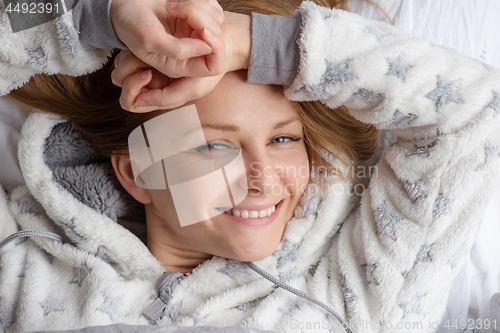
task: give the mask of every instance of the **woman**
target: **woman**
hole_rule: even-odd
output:
[[[112,157],[119,181],[130,193],[147,206],[149,237],[159,239],[150,251],[158,257],[159,263],[129,235],[110,222],[89,213],[83,218],[51,206],[51,202],[63,196],[50,183],[52,177],[24,167],[28,186],[57,225],[76,232],[72,245],[45,240],[35,241],[41,248],[55,256],[57,274],[50,273],[58,285],[71,286],[38,294],[25,284],[18,298],[40,296],[39,301],[23,304],[16,313],[19,319],[11,329],[22,330],[48,325],[58,319],[64,328],[122,322],[140,324],[148,321],[159,324],[230,326],[239,325],[281,331],[313,330],[317,331],[342,330],[342,326],[320,308],[269,283],[241,262],[251,260],[259,267],[334,309],[358,331],[434,330],[444,308],[448,288],[470,246],[481,208],[489,189],[498,178],[498,121],[496,117],[498,74],[476,62],[418,40],[390,27],[338,11],[333,11],[305,2],[292,20],[285,22],[279,18],[253,15],[252,56],[255,50],[266,50],[263,40],[255,37],[270,22],[296,28],[301,19],[299,74],[278,83],[291,85],[285,93],[288,97],[299,100],[319,99],[332,108],[344,103],[355,118],[389,130],[400,138],[397,144],[388,149],[359,205],[352,193],[353,183],[331,175],[322,175],[333,182],[324,191],[314,194],[309,187],[294,213],[294,218],[287,222],[301,194],[299,185],[282,197],[269,195],[265,187],[274,184],[287,185],[289,180],[274,175],[258,177],[260,187],[248,187],[264,205],[283,201],[273,222],[261,233],[256,229],[230,225],[234,217],[227,216],[193,225],[216,238],[204,241],[200,235],[183,249],[182,256],[161,245],[163,238],[176,231],[155,193],[135,186],[127,157]],[[341,140],[357,134],[343,128],[338,134],[339,140],[327,140],[318,132],[333,125],[312,129],[324,119],[334,124],[345,116],[340,108],[334,111],[320,108],[296,111],[273,89],[244,83],[240,73],[225,75],[220,84],[197,105],[202,124],[217,118],[217,125],[238,125],[239,129],[229,133],[206,133],[207,138],[238,145],[244,153],[246,165],[256,160],[263,166],[295,165],[329,166],[328,154],[313,151],[316,145],[339,156],[361,157],[342,149]],[[309,148],[300,139],[300,128],[291,123],[274,133],[272,127],[285,117],[292,118],[299,113]],[[153,286],[165,270],[157,264],[179,270],[189,270],[200,263],[186,278],[170,273],[160,284],[158,297]],[[255,98],[238,97],[238,113],[221,93],[243,91],[249,91]],[[140,80],[139,74],[124,90],[127,98],[134,95],[152,76]],[[28,161],[35,152],[28,142],[21,147],[22,164],[31,165],[44,160]],[[19,221],[27,217],[16,200],[13,209]],[[341,176],[348,166],[338,159],[332,165]],[[370,131],[353,122],[352,126],[358,134]],[[29,241],[23,251],[42,251]],[[101,146],[101,151],[118,151],[125,147]],[[102,243],[113,265],[102,260]],[[258,56],[250,65],[249,72],[259,69]],[[215,251],[234,260],[226,260],[217,256],[207,260]],[[264,118],[251,111],[251,106],[259,106]],[[130,125],[134,116],[128,114],[123,123]],[[49,261],[38,266],[49,273]],[[76,317],[79,322],[71,324],[66,319]],[[229,236],[242,237],[232,244]],[[109,239],[119,233],[119,243]],[[108,123],[105,134],[109,135],[112,126]],[[18,295],[9,295],[8,305]],[[354,152],[366,152],[370,149],[353,149]],[[125,240],[131,249],[120,247]],[[26,272],[36,263],[31,259]],[[41,282],[31,279],[30,287]],[[258,243],[262,234],[267,242]],[[1,259],[14,258],[6,253]]]

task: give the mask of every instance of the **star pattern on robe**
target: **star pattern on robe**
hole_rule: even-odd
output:
[[[378,264],[363,264],[362,266],[365,270],[368,283],[369,284],[373,283],[374,284],[378,286],[379,284],[378,280],[376,276],[377,268],[378,268]]]
[[[341,283],[341,288],[344,300],[345,300],[345,304],[346,308],[356,301],[358,297],[354,293],[347,285],[346,279],[345,276],[342,276]]]
[[[416,202],[419,198],[426,198],[427,196],[426,192],[424,190],[423,180],[417,180],[413,182],[405,181],[404,183],[404,187],[408,194],[412,203]]]
[[[410,113],[406,115],[399,111],[399,109],[396,109],[395,113],[393,115],[392,119],[390,120],[389,127],[394,128],[403,128],[408,127],[411,122],[417,118],[417,115]]]
[[[431,100],[435,103],[436,108],[436,112],[440,112],[446,105],[452,103],[463,104],[463,101],[459,95],[458,90],[461,83],[461,80],[449,81],[444,81],[438,74],[437,79],[437,85],[435,89],[428,93],[425,97]]]
[[[321,10],[321,13],[323,20],[327,21],[327,20],[336,18],[337,16],[333,11],[329,9],[324,9],[326,10]]]
[[[67,235],[72,241],[79,242],[80,242],[86,239],[84,237],[75,231],[75,224],[76,218],[72,217],[69,222],[60,222],[64,225],[64,230]]]
[[[77,287],[82,287],[84,281],[90,273],[91,269],[87,266],[86,262],[83,262],[79,267],[75,267],[74,272],[74,279],[69,283],[72,284],[76,284],[79,286]]]
[[[386,76],[392,76],[396,77],[402,81],[404,84],[405,82],[407,72],[414,67],[408,64],[407,64],[403,61],[403,57],[401,55],[396,58],[397,59],[386,58],[387,61],[389,66],[388,73],[387,71]]]
[[[361,99],[367,103],[367,104],[371,104],[374,100],[383,96],[379,93],[377,93],[371,90],[363,88],[360,89],[353,95]]]
[[[431,156],[431,151],[436,145],[437,147],[437,140],[428,145],[421,146],[415,145],[414,150],[406,154],[407,157],[415,155],[419,155],[418,156],[427,158]]]
[[[446,198],[442,192],[440,192],[437,197],[433,205],[433,218],[437,218],[449,211],[450,201],[448,198]]]
[[[226,259],[226,265],[216,271],[226,274],[232,278],[236,278],[242,274],[247,274],[246,270],[246,266],[245,266],[239,261],[231,259]]]
[[[117,321],[122,315],[121,316],[122,302],[123,300],[121,296],[117,297],[113,297],[109,294],[104,292],[103,297],[103,302],[97,309],[97,311],[101,312],[108,315],[110,318],[112,322],[117,322]]]
[[[375,213],[375,219],[377,223],[378,231],[380,233],[386,234],[388,237],[394,241],[397,239],[395,231],[395,226],[402,221],[402,217],[396,214],[391,212],[388,203],[384,201],[377,209]]]
[[[414,266],[419,262],[428,262],[432,261],[431,251],[432,249],[432,245],[427,244],[423,244],[420,248],[416,256],[415,263],[414,261]]]
[[[50,297],[44,301],[39,303],[43,311],[43,314],[45,317],[52,313],[57,312],[64,312],[64,301],[54,299]]]
[[[324,87],[328,85],[336,84],[340,83],[344,83],[358,78],[350,69],[351,60],[347,59],[339,63],[335,63],[328,60],[326,60],[326,68],[325,72],[322,76],[320,86]]]
[[[373,35],[376,39],[376,40],[380,42],[381,41],[386,37],[388,36],[388,33],[387,33],[380,28],[372,25],[373,26],[367,26],[364,30],[364,32]]]
[[[490,108],[494,110],[495,112],[495,117],[500,111],[500,95],[495,91],[493,91],[493,98],[492,102],[488,105],[488,108]]]
[[[399,304],[397,305],[403,309],[403,315],[401,319],[405,319],[408,314],[413,313],[417,313],[417,314],[421,312],[421,304],[422,300],[425,295],[426,294],[421,294],[423,295],[416,295],[411,298],[408,302]]]
[[[288,241],[286,241],[272,254],[277,257],[277,268],[280,268],[286,264],[293,261],[297,260],[297,256],[298,250],[300,243],[292,243]]]
[[[27,66],[28,66],[36,68],[38,70],[45,70],[47,66],[47,58],[45,52],[41,46],[38,47],[33,49],[26,49],[27,57],[28,55]]]
[[[481,170],[487,167],[493,162],[495,158],[498,158],[499,154],[498,149],[489,145],[485,145],[484,148],[484,161],[474,170],[477,171]]]
[[[15,320],[15,311],[13,306],[8,303],[2,298],[0,298],[0,328],[4,328],[2,329],[5,330],[11,326],[14,322]]]

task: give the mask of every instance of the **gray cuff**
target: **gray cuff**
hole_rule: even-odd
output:
[[[247,81],[251,83],[283,85],[288,86],[292,84],[297,74],[300,58],[300,54],[299,47],[297,43],[301,30],[301,14],[294,17],[288,17],[272,15],[265,15],[258,13],[252,13],[252,42],[250,59],[250,63],[247,75]]]
[[[80,35],[79,39],[84,48],[89,51],[97,49],[113,49],[111,48],[128,49],[117,37],[111,22],[110,15],[110,10],[111,0],[79,0],[79,1],[73,10],[73,19],[76,30],[79,31]]]

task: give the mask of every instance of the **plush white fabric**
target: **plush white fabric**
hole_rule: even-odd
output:
[[[497,35],[500,28],[500,22],[497,15],[500,11],[500,1],[492,0],[378,0],[377,2],[386,10],[388,15],[393,21],[394,25],[406,31],[436,44],[453,48],[470,57],[475,58],[500,69],[500,40]],[[500,186],[496,187],[495,194],[489,203],[479,228],[473,248],[460,273],[454,281],[449,297],[447,309],[443,318],[440,332],[453,333],[463,330],[443,327],[447,321],[452,324],[455,320],[480,318],[480,314],[489,302],[491,297],[500,290],[500,240]],[[382,11],[372,4],[361,0],[351,0],[349,4],[349,10],[357,13],[366,18],[387,21]],[[382,142],[381,148],[387,147]]]
[[[300,71],[293,85],[284,92],[294,100],[320,99],[330,106],[347,105],[354,117],[387,130],[399,137],[398,143],[386,149],[360,205],[352,192],[353,184],[340,180],[316,194],[309,186],[274,255],[255,263],[264,270],[334,308],[360,332],[398,332],[402,330],[397,324],[420,325],[418,331],[430,331],[443,314],[450,286],[473,243],[480,215],[500,175],[500,100],[500,73],[482,64],[408,35],[392,27],[365,20],[352,14],[320,8],[306,1],[300,8],[303,19]],[[0,260],[0,324],[9,331],[68,328],[115,323],[146,324],[147,320],[142,314],[156,299],[156,284],[164,269],[136,237],[106,216],[83,204],[54,181],[52,171],[44,162],[44,142],[61,119],[45,115],[34,115],[24,124],[20,149],[20,162],[28,186],[15,189],[8,198],[11,215],[1,232],[17,229],[39,229],[63,233],[68,240],[64,245],[51,240],[35,238],[5,247]],[[343,331],[338,323],[317,306],[274,286],[238,261],[214,257],[172,286],[160,324],[231,326],[238,325],[288,332],[311,328],[316,332]]]

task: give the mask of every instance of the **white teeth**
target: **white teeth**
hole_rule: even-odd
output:
[[[259,216],[259,212],[257,211],[250,211],[249,213],[249,217],[252,218],[258,218]]]
[[[252,211],[245,210],[241,210],[234,208],[231,210],[226,211],[227,214],[232,215],[239,217],[246,218],[263,218],[269,216],[274,212],[276,208],[275,206],[272,206],[267,209],[265,209],[260,211],[256,211],[250,210]]]

